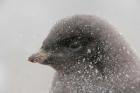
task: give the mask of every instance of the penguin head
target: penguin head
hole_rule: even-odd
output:
[[[69,18],[66,18],[57,23],[51,30],[46,39],[44,40],[40,50],[38,53],[36,53],[29,57],[29,61],[34,62],[35,64],[35,62],[52,66],[55,68],[60,68],[68,66],[73,66],[76,64],[87,64],[87,62],[97,63],[98,60],[101,54],[104,54],[104,49],[103,45],[105,45],[105,39],[103,38],[106,38],[108,34],[102,36],[101,37],[102,33],[107,33],[105,32],[109,30],[112,28],[108,28],[105,22],[96,17],[85,15],[76,15],[78,16],[73,16]]]

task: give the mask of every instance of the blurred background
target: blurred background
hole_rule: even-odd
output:
[[[52,80],[55,71],[50,67],[38,64],[32,64],[27,61],[28,56],[37,51],[40,47],[43,41],[47,35],[53,24],[60,19],[69,16],[77,14],[86,14],[95,15],[99,16],[115,26],[115,28],[123,34],[132,47],[136,50],[137,54],[140,54],[140,16],[140,0],[0,0],[0,93],[48,93]]]

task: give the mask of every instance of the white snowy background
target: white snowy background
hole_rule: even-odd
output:
[[[48,93],[52,80],[54,74],[54,70],[50,67],[37,64],[32,64],[27,61],[28,56],[37,51],[40,47],[44,39],[47,35],[50,29],[55,22],[60,19],[64,17],[76,14],[87,14],[96,15],[101,17],[107,20],[117,28],[124,36],[128,41],[132,47],[136,50],[139,55],[140,53],[140,0],[0,0],[0,93]]]

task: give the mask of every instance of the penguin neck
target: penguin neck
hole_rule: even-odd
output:
[[[88,62],[86,64],[84,63],[77,63],[74,65],[70,65],[64,66],[64,68],[60,70],[57,70],[58,74],[63,75],[80,75],[87,74],[91,74],[94,69],[96,69],[96,73],[97,71],[97,70],[94,66],[93,68],[94,65]]]

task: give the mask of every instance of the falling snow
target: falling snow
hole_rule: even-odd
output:
[[[88,48],[87,53],[91,53],[91,49],[89,49]]]
[[[53,67],[56,71],[56,76],[54,79],[53,85],[52,86],[51,93],[140,93],[139,84],[140,86],[140,72],[139,65],[136,63],[139,61],[131,48],[129,48],[126,42],[122,39],[122,35],[118,34],[115,34],[118,32],[112,32],[115,30],[111,28],[107,24],[103,22],[99,19],[95,17],[92,18],[88,16],[76,16],[69,19],[65,20],[65,22],[58,24],[54,27],[58,29],[53,29],[54,33],[50,33],[52,37],[47,38],[44,42],[43,45],[42,49],[48,52],[50,52],[50,55],[47,55],[48,59],[42,55],[41,58],[44,62],[45,63]],[[52,46],[54,47],[49,47]]]

